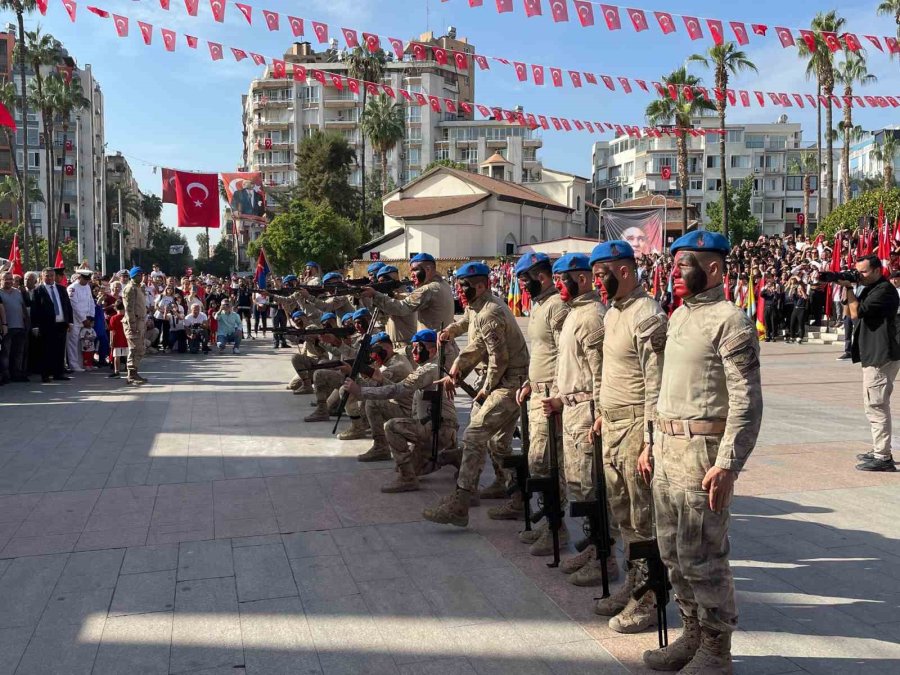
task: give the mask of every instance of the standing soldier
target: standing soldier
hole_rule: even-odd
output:
[[[671,316],[657,410],[660,439],[654,450],[653,492],[659,549],[670,576],[684,624],[682,636],[667,647],[643,653],[644,664],[656,670],[676,670],[691,675],[732,672],[731,635],[737,624],[733,579],[728,560],[729,509],[735,481],[756,443],[763,409],[760,380],[759,345],[756,329],[746,315],[725,298],[723,283],[725,260],[730,248],[728,240],[720,234],[700,231],[681,236],[671,247],[674,260],[673,291],[685,301]]]
[[[384,323],[384,329],[392,338],[395,350],[404,353],[410,360],[412,353],[411,339],[417,330],[416,312],[412,313],[404,315],[399,314],[386,316]],[[399,272],[397,268],[391,265],[385,265],[377,270],[377,282],[399,281]],[[402,300],[406,292],[398,289],[390,295]],[[369,306],[373,306],[373,300],[362,298],[361,302]]]
[[[530,295],[532,302],[528,328],[528,337],[531,349],[528,378],[517,393],[517,404],[529,399],[528,422],[530,441],[528,461],[530,476],[545,477],[549,472],[548,454],[549,434],[548,418],[544,416],[541,401],[545,389],[549,388],[552,396],[556,394],[556,376],[560,331],[571,309],[561,298],[554,284],[550,259],[546,254],[532,253],[521,257],[515,268],[516,281]],[[545,520],[539,528],[523,531],[519,539],[530,545],[531,555],[543,556],[552,554],[552,536]],[[506,513],[522,512],[519,504],[507,504],[505,508],[489,509],[490,518],[497,518]],[[565,508],[565,484],[564,457],[559,453],[561,508]],[[556,447],[562,448],[561,437]]]
[[[316,261],[309,261],[305,263],[305,271],[303,277],[303,284],[308,285],[317,286],[322,285],[321,274],[321,267]]]
[[[142,271],[140,267],[133,267],[129,272],[130,281],[126,286],[123,293],[123,299],[125,307],[125,317],[123,321],[126,329],[126,335],[128,343],[127,370],[127,384],[143,385],[147,380],[139,375],[138,369],[145,350],[144,333],[146,329],[146,296],[141,284]]]
[[[599,409],[603,447],[603,466],[611,515],[617,524],[626,547],[627,574],[625,583],[608,598],[598,600],[594,612],[610,617],[609,628],[621,633],[635,633],[657,624],[654,593],[648,592],[636,600],[631,594],[647,580],[646,562],[629,563],[627,546],[634,541],[645,541],[653,538],[649,464],[648,423],[655,421],[666,336],[667,318],[657,302],[647,295],[639,283],[633,248],[625,241],[609,241],[594,247],[590,261],[595,279],[604,288],[611,303],[604,320],[603,367]]]
[[[526,378],[528,363],[528,351],[523,334],[507,305],[491,294],[489,280],[490,270],[484,263],[469,262],[460,267],[457,277],[467,302],[475,312],[473,320],[475,339],[459,354],[444,381],[450,387],[480,362],[487,361],[487,369],[482,387],[474,399],[481,406],[473,412],[469,425],[463,436],[461,463],[455,491],[434,506],[423,511],[423,517],[433,522],[464,527],[468,524],[468,514],[471,498],[477,487],[488,449],[488,443],[498,431],[505,428],[511,436],[519,410],[516,400],[516,393]],[[509,443],[498,442],[497,447],[509,447]],[[510,472],[503,470],[508,483]]]
[[[568,498],[573,501],[590,501],[594,499],[592,426],[591,401],[597,407],[599,403],[603,356],[604,325],[603,320],[606,309],[593,285],[588,255],[572,253],[561,256],[552,267],[554,281],[562,300],[572,308],[563,325],[558,341],[557,394],[541,401],[545,416],[562,411],[563,440]],[[595,545],[589,545],[581,553],[562,562],[559,569],[568,575],[569,582],[581,586],[600,585],[602,577]],[[616,578],[618,573],[614,556],[609,558],[610,577]],[[568,531],[564,528],[560,528],[560,543],[568,542]]]

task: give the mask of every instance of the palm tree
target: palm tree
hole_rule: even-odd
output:
[[[7,175],[0,178],[0,203],[7,202],[11,205],[14,215],[13,221],[18,225],[19,221],[19,209],[22,197],[21,185],[18,176],[14,175]],[[27,177],[28,193],[27,199],[32,202],[43,202],[43,196],[36,180],[30,176]],[[26,264],[31,264],[27,257],[23,258]]]
[[[25,66],[28,60],[28,55],[26,46],[24,24],[24,14],[34,12],[37,8],[37,0],[0,0],[0,9],[12,12],[16,14],[18,30],[18,47],[15,54],[19,69],[20,88],[18,94],[23,130],[22,148],[25,167],[21,171],[27,171],[28,159],[28,140],[27,133],[28,107],[27,102]],[[23,251],[25,261],[29,261],[29,232],[33,242],[34,234],[29,215],[29,198],[27,189],[22,195],[22,202],[21,213],[24,224]],[[14,145],[9,145],[15,168],[16,151]],[[14,108],[8,105],[8,109],[12,112]]]
[[[806,76],[810,79],[816,77],[820,93],[825,96],[828,103],[825,107],[826,120],[825,129],[832,129],[833,125],[832,117],[833,109],[831,98],[835,84],[834,61],[833,55],[822,36],[823,32],[842,33],[846,22],[834,9],[826,13],[818,13],[811,23],[811,28],[815,35],[814,41],[815,49],[811,49],[804,39],[798,43],[799,56],[807,60]],[[827,213],[833,211],[834,201],[833,160],[833,140],[829,134],[826,139],[825,178]],[[818,107],[819,112],[818,133],[819,145],[821,146],[822,133],[821,110],[822,105],[820,100]]]
[[[900,0],[883,0],[877,7],[876,12],[880,15],[893,16],[897,27],[897,36],[900,40]],[[893,58],[894,54],[892,51],[891,58]]]
[[[810,224],[810,207],[811,185],[811,176],[818,174],[818,160],[815,152],[807,151],[800,153],[799,158],[794,159],[789,163],[788,172],[790,174],[803,176],[803,190],[804,194],[803,201],[804,231],[804,235],[808,235]]]
[[[845,51],[844,60],[836,66],[835,71],[836,80],[844,86],[843,122],[839,125],[843,135],[843,142],[841,162],[841,181],[843,185],[843,204],[850,200],[850,142],[856,134],[852,119],[853,107],[852,102],[853,88],[856,83],[863,85],[871,84],[877,81],[877,77],[868,71],[864,54],[860,52]]]
[[[697,62],[714,71],[717,92],[716,99],[716,108],[718,112],[720,124],[720,129],[725,129],[726,110],[728,103],[726,93],[731,75],[736,76],[742,72],[749,71],[758,72],[757,68],[744,51],[737,49],[733,42],[726,42],[709,48],[706,54],[694,54],[688,58],[688,62]],[[719,148],[723,204],[727,204],[728,186],[726,168],[726,136],[723,132],[719,138]],[[724,207],[722,211],[723,229],[724,236],[728,237],[728,209]]]
[[[387,154],[405,137],[405,115],[404,108],[384,94],[380,94],[377,98],[371,99],[364,110],[360,126],[363,135],[368,137],[374,149],[379,153],[381,165],[381,180],[382,194],[386,194],[388,185]]]
[[[871,153],[871,157],[876,161],[883,163],[884,190],[890,190],[894,185],[893,173],[894,165],[894,161],[900,148],[897,147],[897,137],[885,130],[882,142],[874,147]]]
[[[668,88],[669,84],[674,86],[677,93],[677,100],[667,97],[658,99],[650,103],[645,112],[648,122],[652,126],[662,126],[674,123],[676,128],[676,144],[678,156],[679,179],[682,205],[682,233],[686,233],[688,225],[688,204],[687,199],[688,183],[688,144],[686,136],[692,125],[692,119],[705,111],[715,110],[715,106],[699,94],[686,97],[684,93],[685,86],[690,91],[695,91],[701,82],[700,78],[687,73],[686,67],[682,66],[663,78],[663,85]]]
[[[54,103],[54,107],[61,120],[61,124],[63,133],[61,163],[63,174],[59,183],[57,205],[57,223],[61,223],[62,213],[63,191],[65,176],[67,134],[72,114],[90,105],[90,101],[84,96],[80,78],[74,77],[66,84],[62,78],[55,78],[48,80],[47,85]],[[59,243],[59,228],[57,229],[54,247]]]
[[[367,82],[380,83],[382,77],[386,67],[387,60],[385,52],[380,48],[373,53],[361,47],[356,47],[346,56],[349,77]],[[366,155],[365,134],[360,137],[361,151],[359,155],[361,164],[361,192],[360,227],[365,222],[366,204],[366,183],[365,160]],[[362,111],[366,111],[367,101],[367,86],[363,83],[360,89],[361,95]]]

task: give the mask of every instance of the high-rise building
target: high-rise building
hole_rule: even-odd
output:
[[[876,147],[881,145],[885,137],[890,135],[900,141],[900,125],[895,125],[879,130],[868,131],[850,145],[850,167],[851,189],[854,195],[860,191],[857,182],[866,179],[875,179],[882,178],[884,173],[884,162],[876,159],[874,151]],[[900,152],[894,157],[893,166],[893,175],[895,183],[900,179]]]
[[[295,149],[300,140],[318,130],[336,132],[345,137],[358,154],[363,149],[359,123],[362,109],[361,95],[331,86],[324,87],[310,76],[304,81],[273,78],[270,66],[260,78],[252,81],[248,93],[242,97],[244,146],[243,169],[262,172],[269,187],[285,186],[296,182]],[[459,162],[474,171],[489,157],[498,152],[510,163],[510,179],[516,182],[540,181],[541,163],[537,153],[542,145],[541,133],[500,120],[473,120],[473,113],[436,111],[429,107],[406,101],[398,94],[397,101],[405,108],[406,132],[404,140],[388,153],[387,171],[394,185],[402,185],[419,176],[431,161],[443,159]],[[475,97],[475,75],[473,59],[468,59],[468,70],[458,70],[454,64],[441,65],[434,61],[414,61],[408,56],[399,61],[390,52],[381,84],[445,98],[472,102]],[[323,71],[348,76],[347,53],[338,49],[334,39],[329,49],[317,53],[308,42],[294,43],[284,56],[288,64],[300,64]],[[451,27],[446,36],[436,37],[431,33],[423,34],[417,41],[471,54],[475,48]],[[380,167],[380,158],[367,141],[365,158],[366,174]],[[357,166],[351,176],[351,183],[358,186],[362,183],[361,167]]]
[[[107,214],[109,219],[107,250],[111,252],[118,267],[120,259],[125,266],[129,265],[131,251],[136,248],[148,248],[149,222],[140,207],[142,195],[127,159],[119,152],[106,157]],[[119,241],[122,241],[124,256],[119,259]],[[119,204],[120,190],[122,198],[122,216],[119,216]],[[124,223],[121,240],[119,236],[119,222]]]
[[[801,230],[804,195],[804,177],[799,169],[803,154],[816,154],[818,150],[803,143],[800,123],[790,123],[785,115],[773,124],[727,124],[725,160],[730,190],[738,188],[748,176],[753,178],[752,212],[758,219],[764,234],[782,234]],[[611,141],[594,142],[592,153],[593,202],[599,205],[607,199],[617,203],[648,195],[661,195],[680,198],[675,132],[660,138],[648,137],[637,138],[621,136]],[[722,190],[718,134],[686,136],[688,152],[688,201],[706,223],[708,204],[719,201]],[[813,230],[818,221],[818,176],[811,175],[809,230]],[[693,121],[696,129],[718,128],[718,117],[703,117]],[[672,174],[668,180],[663,178],[663,172]]]

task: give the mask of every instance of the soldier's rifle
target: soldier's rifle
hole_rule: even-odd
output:
[[[530,477],[526,484],[526,494],[541,493],[542,509],[531,517],[532,523],[537,523],[542,517],[546,517],[549,529],[552,537],[553,551],[553,561],[546,565],[552,568],[558,567],[560,562],[560,547],[559,534],[563,521],[563,515],[559,483],[558,439],[557,432],[559,421],[560,413],[554,412],[548,417],[548,437],[549,473],[548,477]],[[550,389],[545,387],[545,397],[550,398]]]
[[[516,491],[522,493],[524,512],[525,530],[530,532],[532,523],[530,504],[531,494],[528,490],[530,475],[528,461],[530,442],[528,411],[528,399],[526,398],[520,403],[521,453],[507,456],[503,458],[501,464],[503,468],[514,470],[516,477],[516,483],[507,490],[511,497]]]
[[[286,328],[279,328],[272,331],[275,335],[284,335],[302,338],[314,336],[328,335],[332,335],[339,338],[344,338],[349,337],[355,334],[355,329],[346,327],[301,329],[288,327]]]
[[[432,461],[437,467],[439,438],[442,419],[442,414],[444,390],[444,385],[440,376],[444,369],[445,347],[443,342],[438,340],[437,358],[438,370],[438,383],[434,392],[429,392],[431,395],[430,410],[432,426]],[[442,322],[440,333],[445,328]]]
[[[288,297],[302,289],[313,296],[331,295],[329,296],[357,295],[366,289],[371,288],[386,295],[404,286],[404,282],[396,280],[391,280],[380,282],[370,283],[368,279],[352,279],[344,281],[319,285],[297,285],[290,289],[255,289],[256,293],[264,290],[273,295]]]
[[[368,328],[361,338],[360,345],[351,367],[351,371],[348,377],[353,380],[356,380],[360,373],[363,366],[369,365],[369,356],[371,348],[370,340],[371,336],[374,332],[380,310],[376,308],[372,315]],[[347,402],[349,398],[349,393],[346,389],[342,391],[339,404],[336,415],[336,419],[332,433],[335,434],[346,407]]]
[[[570,503],[570,516],[586,518],[589,529],[589,537],[586,544],[592,544],[596,547],[597,555],[600,565],[602,588],[602,598],[609,598],[609,583],[607,565],[607,560],[612,554],[609,521],[607,507],[607,490],[603,466],[602,441],[599,434],[594,434],[593,439],[593,474],[595,490],[595,499],[587,501],[578,501]],[[591,403],[591,419],[593,424],[596,414],[593,400]]]
[[[321,370],[325,370],[338,368],[342,366],[352,366],[353,361],[345,360],[331,360],[315,364],[306,368],[298,369],[298,372],[311,372]],[[374,367],[370,365],[363,365],[360,369],[360,374],[366,377],[370,377],[374,372]]]
[[[667,647],[668,641],[666,607],[669,600],[669,591],[671,587],[668,576],[667,570],[661,558],[657,538],[629,543],[629,561],[643,560],[647,564],[647,575],[644,583],[633,591],[632,596],[638,601],[646,592],[653,592],[655,596],[658,621],[658,640],[660,648]],[[648,422],[649,445],[652,452],[654,438],[653,433],[653,422]],[[654,520],[653,499],[651,495],[650,507],[652,524]]]

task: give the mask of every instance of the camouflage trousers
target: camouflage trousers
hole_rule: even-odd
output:
[[[126,365],[128,372],[137,372],[146,350],[144,338],[144,331],[138,331],[134,332],[126,331],[126,337],[128,344],[128,349]]]
[[[737,624],[733,579],[728,559],[729,549],[728,530],[730,513],[727,507],[718,514],[709,509],[708,494],[701,486],[705,473],[715,464],[720,438],[713,436],[671,436],[659,433],[659,442],[654,449],[655,466],[652,491],[656,513],[656,529],[661,556],[668,569],[677,602],[687,616],[697,617],[702,626],[721,632],[732,632]]]
[[[514,480],[514,472],[500,468],[500,460],[511,453],[511,444],[519,412],[515,397],[521,382],[521,378],[508,378],[509,381],[504,380],[499,387],[493,390],[480,405],[473,406],[469,424],[463,435],[461,464],[457,483],[459,488],[472,492],[477,490],[480,477],[487,455],[490,454],[499,478],[508,488]]]
[[[593,457],[593,445],[590,439],[590,432],[593,422],[591,411],[590,400],[564,406],[562,416],[562,430],[567,498],[572,501],[589,501],[594,498]]]
[[[604,409],[602,413],[603,419],[602,433],[604,469],[609,507],[613,520],[617,525],[626,544],[635,541],[653,539],[651,508],[652,493],[650,487],[637,471],[638,458],[644,447],[644,427],[643,406],[628,406],[622,408]]]
[[[375,445],[382,447],[386,447],[385,427],[388,422],[396,418],[404,418],[410,415],[410,409],[390,400],[369,400],[364,402],[364,412],[370,427]]]
[[[419,474],[422,468],[431,460],[432,452],[432,429],[430,419],[423,423],[411,417],[396,417],[387,421],[384,427],[384,434],[394,459],[398,467],[411,463],[414,473]],[[439,432],[438,451],[448,448],[452,448],[456,446],[457,430],[456,425],[448,425],[445,420]]]
[[[549,420],[544,414],[541,399],[543,395],[533,392],[529,400],[528,409],[529,443],[528,462],[530,476],[545,477],[549,475]],[[565,456],[561,430],[557,424],[557,458],[559,469],[560,498],[564,511],[566,503],[566,485]]]
[[[338,405],[342,390],[341,386],[347,377],[337,370],[319,370],[314,372],[313,379],[317,403],[327,402],[329,409],[335,409]],[[354,396],[350,396],[346,406],[346,412],[351,417],[358,417],[362,415],[362,407],[358,399]]]
[[[316,363],[316,359],[304,354],[296,353],[291,356],[291,363],[296,373],[290,384],[291,388],[298,388],[305,385],[312,385],[314,371],[307,370]]]

